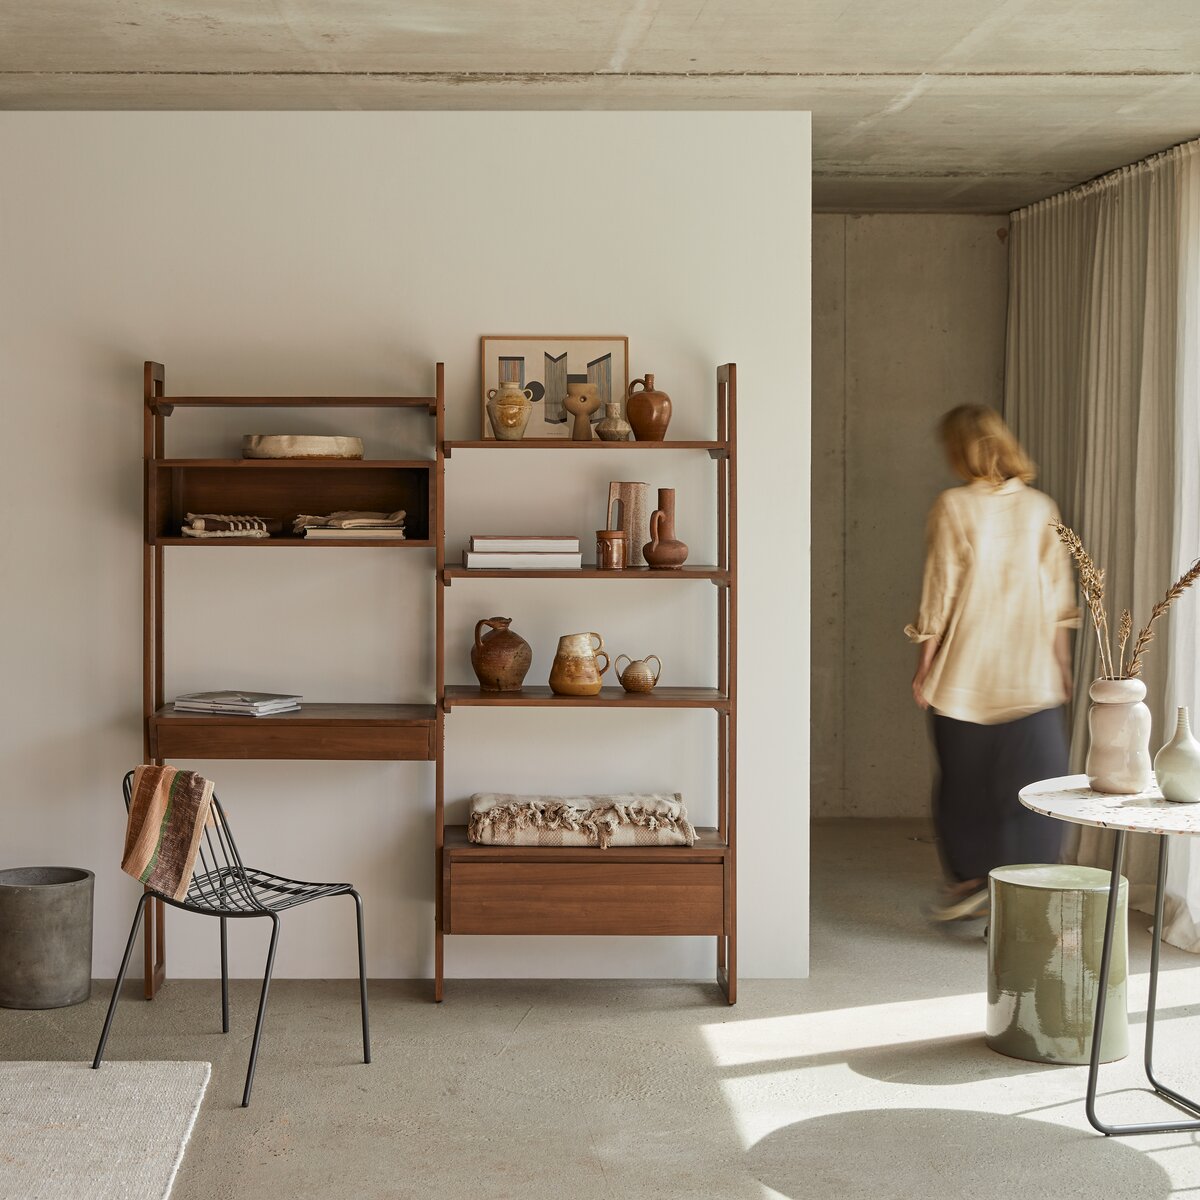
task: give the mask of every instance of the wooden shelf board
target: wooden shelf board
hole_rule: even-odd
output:
[[[443,849],[446,854],[458,858],[515,861],[553,861],[611,863],[641,861],[693,863],[697,861],[720,861],[728,851],[728,847],[714,828],[698,828],[695,846],[615,847],[604,849],[589,847],[565,847],[493,846],[468,842],[466,825],[446,825],[444,829]]]
[[[147,400],[147,407],[168,416],[173,407],[221,408],[226,407],[323,407],[368,408],[410,408],[427,410],[431,414],[436,411],[437,398],[432,396],[158,396]]]
[[[619,571],[598,569],[592,564],[585,564],[582,568],[548,570],[526,569],[482,569],[448,566],[443,569],[443,582],[447,584],[454,579],[487,578],[522,578],[637,580],[707,580],[716,583],[728,581],[728,572],[712,565],[689,565],[677,570],[652,570],[648,568],[632,568]]]
[[[174,711],[173,705],[165,705],[155,711],[152,720],[177,724],[211,725],[215,724],[257,726],[271,725],[312,726],[352,725],[403,726],[430,724],[436,720],[436,706],[429,704],[336,703],[311,703],[303,701],[299,711],[259,717]]]
[[[729,705],[728,698],[715,688],[679,687],[658,687],[649,694],[627,693],[619,687],[606,687],[595,697],[575,697],[555,695],[548,686],[527,686],[518,692],[485,692],[473,685],[445,685],[445,707],[448,711],[455,706],[544,707],[669,708],[692,708],[725,710]]]
[[[150,460],[160,468],[212,469],[237,469],[246,471],[269,470],[335,470],[406,469],[430,471],[436,466],[433,459],[401,460],[357,459],[247,459],[243,458],[223,459],[206,459],[194,458],[172,459],[163,458]]]
[[[433,547],[433,542],[427,539],[420,540],[390,539],[312,539],[290,535],[277,535],[266,538],[196,538],[177,536],[165,536],[152,539],[150,544],[163,547],[185,546],[190,547],[245,547],[268,548],[273,547],[312,548],[316,547],[429,549]]]
[[[661,442],[642,441],[608,442],[597,440],[585,442],[576,442],[569,439],[541,438],[530,438],[517,441],[504,441],[492,439],[474,440],[450,440],[443,442],[443,452],[448,458],[456,450],[559,450],[564,451],[579,450],[597,452],[695,450],[707,451],[712,457],[724,457],[728,452],[728,444],[722,441],[708,440],[669,440]]]

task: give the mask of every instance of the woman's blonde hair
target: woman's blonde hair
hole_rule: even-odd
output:
[[[970,482],[983,481],[999,485],[1014,477],[1028,484],[1036,477],[1036,468],[1000,415],[995,409],[982,405],[961,405],[947,412],[941,419],[939,431],[950,464],[957,473]]]

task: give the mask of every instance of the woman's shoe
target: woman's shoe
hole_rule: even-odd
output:
[[[989,903],[989,893],[987,888],[965,894],[959,893],[949,893],[929,911],[932,920],[946,922],[979,917],[987,915]]]

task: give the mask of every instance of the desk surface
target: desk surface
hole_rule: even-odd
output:
[[[1165,834],[1200,835],[1200,805],[1165,801],[1156,786],[1136,795],[1118,795],[1096,792],[1088,786],[1087,775],[1075,775],[1040,781],[1023,788],[1019,793],[1021,804],[1033,811],[1071,823],[1119,830]]]

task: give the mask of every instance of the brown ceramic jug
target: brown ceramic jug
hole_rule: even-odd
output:
[[[494,617],[477,621],[471,654],[471,661],[482,691],[496,692],[519,691],[532,660],[532,650],[524,638],[510,630],[511,617]],[[480,637],[483,626],[491,626],[490,632]]]
[[[632,428],[635,439],[639,441],[663,441],[671,416],[672,407],[670,397],[665,393],[654,388],[654,374],[647,374],[644,378],[636,379],[629,384],[627,391],[626,412],[628,421]],[[640,385],[643,390],[634,391]]]
[[[644,546],[644,556],[650,567],[656,569],[680,569],[688,557],[688,546],[675,537],[675,488],[659,488],[658,493],[658,508],[652,513],[650,525],[651,540]]]
[[[557,695],[589,697],[597,695],[602,689],[601,678],[610,666],[609,658],[603,647],[603,638],[597,633],[592,632],[561,636],[549,678],[550,689]],[[598,670],[597,659],[601,655],[604,659],[604,666]]]
[[[615,661],[615,669],[625,692],[645,694],[651,692],[658,681],[662,667],[660,659],[655,655],[649,655],[643,660],[633,660],[627,655],[621,654]],[[622,669],[621,662],[623,658],[627,665]],[[655,665],[652,669],[651,660]]]

